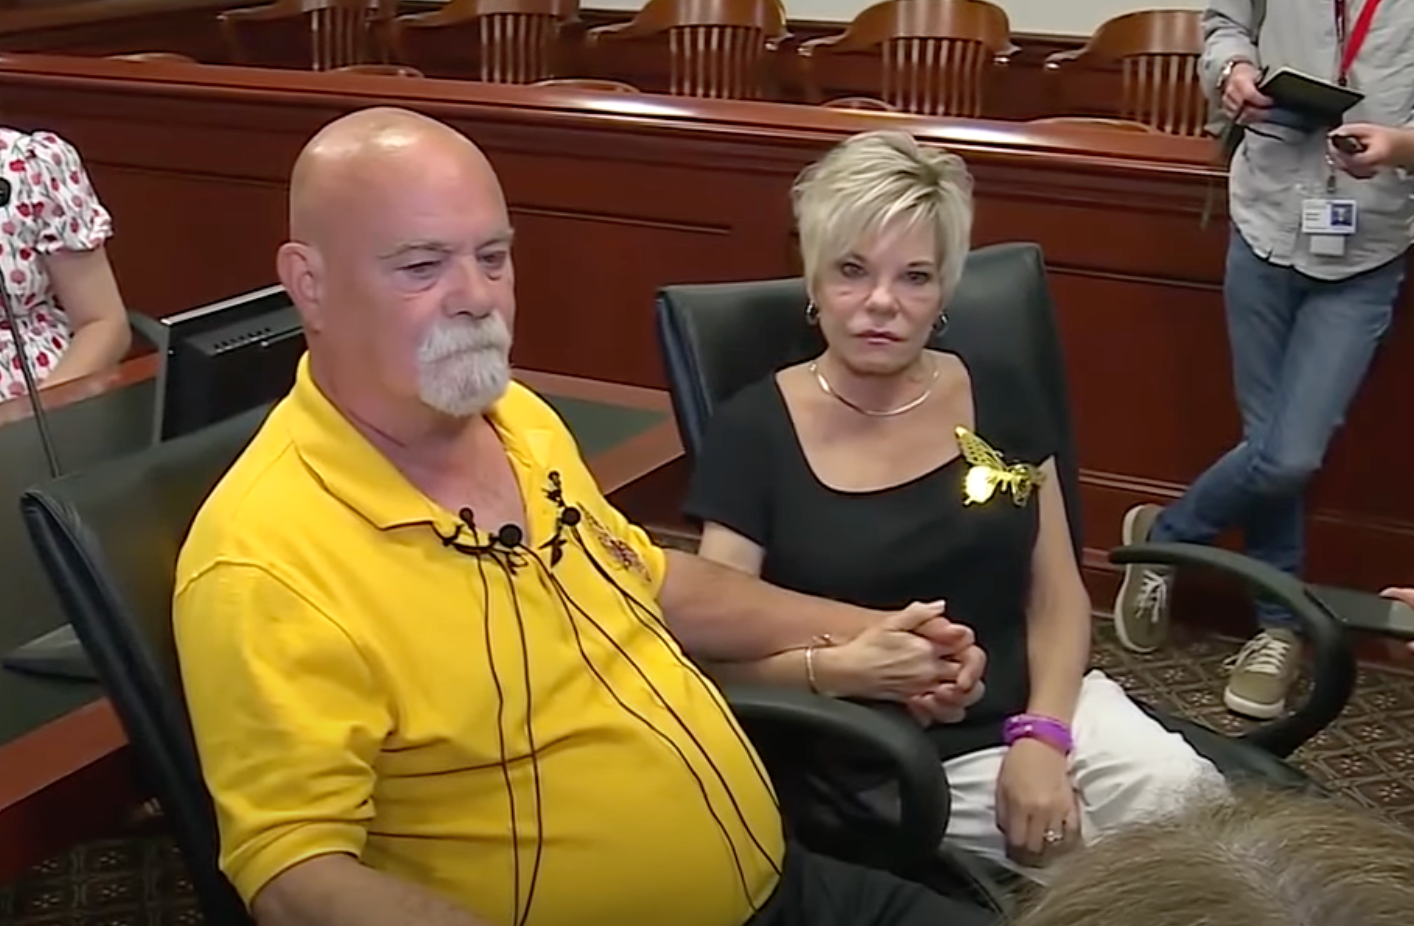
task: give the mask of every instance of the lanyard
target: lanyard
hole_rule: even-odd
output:
[[[1346,87],[1351,66],[1354,60],[1368,36],[1374,15],[1382,0],[1366,0],[1354,25],[1347,36],[1347,8],[1348,0],[1334,0],[1334,12],[1339,60],[1337,83]]]

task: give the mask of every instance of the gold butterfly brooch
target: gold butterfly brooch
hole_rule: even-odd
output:
[[[964,482],[964,505],[981,504],[991,499],[998,488],[1012,493],[1014,505],[1024,506],[1033,490],[1044,482],[1044,474],[1038,467],[1025,463],[1006,464],[1001,455],[981,438],[967,429],[959,426],[955,431],[962,454],[970,466]]]

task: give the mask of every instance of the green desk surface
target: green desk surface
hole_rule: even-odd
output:
[[[649,409],[632,408],[545,394],[545,399],[562,417],[579,444],[582,456],[589,460],[667,420],[669,416],[667,412]]]
[[[36,425],[27,419],[0,428],[0,653],[7,651],[66,622],[28,539],[19,516],[18,497],[23,490],[48,478]],[[148,380],[56,410],[48,417],[59,457],[66,471],[75,471],[143,449],[151,440],[156,382]],[[94,700],[101,693],[96,685],[71,681],[39,679],[0,668],[0,745]],[[579,441],[584,457],[589,460],[667,420],[667,413],[550,395],[545,396]]]
[[[0,428],[0,591],[0,651],[5,652],[66,622],[40,564],[30,546],[19,514],[18,499],[21,491],[49,477],[35,422],[28,418]],[[139,450],[151,442],[155,385],[150,379],[55,410],[48,419],[59,459],[67,471],[74,471]],[[39,679],[0,669],[0,744],[10,740],[90,702],[100,695],[97,685],[74,681]]]

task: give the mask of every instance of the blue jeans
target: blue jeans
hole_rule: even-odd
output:
[[[1406,257],[1341,281],[1321,281],[1259,258],[1234,228],[1226,261],[1224,293],[1236,393],[1243,425],[1242,440],[1198,477],[1182,498],[1164,510],[1150,533],[1151,541],[1207,543],[1231,527],[1244,527],[1247,554],[1294,575],[1300,572],[1304,551],[1304,489],[1321,464],[1330,442],[1366,374],[1377,347],[1388,328],[1405,273]],[[1258,619],[1267,627],[1292,626],[1290,616],[1269,602],[1257,601]]]

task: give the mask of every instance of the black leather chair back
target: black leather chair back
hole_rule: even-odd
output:
[[[184,701],[175,650],[172,616],[175,565],[180,547],[201,504],[252,437],[269,409],[260,409],[180,439],[156,445],[138,454],[31,488],[20,497],[23,518],[39,558],[120,719],[185,856],[205,921],[213,926],[250,926],[244,905],[218,868],[218,839],[212,803],[203,780]]]
[[[754,282],[669,286],[659,292],[656,321],[681,439],[689,458],[696,458],[714,409],[741,389],[782,368],[816,356],[825,346],[817,328],[808,324],[804,313],[808,299],[802,278]],[[1064,363],[1040,246],[1030,243],[1005,243],[978,248],[969,254],[958,289],[947,307],[948,326],[933,339],[933,347],[957,352],[1009,381],[1007,387],[1026,401],[1039,402],[1054,424],[1059,442],[1057,463],[1077,555],[1081,536],[1077,464],[1074,449]]]

